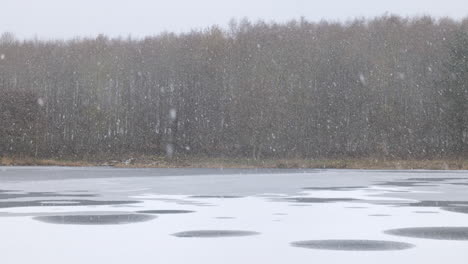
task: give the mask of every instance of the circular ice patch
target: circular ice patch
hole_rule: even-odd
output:
[[[387,217],[392,215],[386,214],[371,214],[368,216],[377,217]]]
[[[414,228],[410,228],[394,229],[385,231],[386,234],[401,236],[419,238],[425,239],[448,240],[468,240],[468,227],[416,227]]]
[[[311,249],[330,250],[353,251],[378,251],[401,250],[408,249],[414,247],[414,245],[406,243],[400,242],[389,241],[367,240],[311,240],[309,241],[303,241],[295,242],[291,243],[292,246]]]
[[[90,214],[88,215],[67,215],[45,216],[40,216],[33,218],[36,220],[47,223],[60,224],[83,225],[110,225],[127,224],[148,221],[157,217],[155,216],[140,214],[106,214],[102,215],[96,214],[94,215]]]
[[[193,231],[189,231],[181,232],[173,234],[173,236],[187,238],[208,238],[229,237],[238,237],[247,236],[258,235],[259,233],[251,231],[229,230],[197,230]]]

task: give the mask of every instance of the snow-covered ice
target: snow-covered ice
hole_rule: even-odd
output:
[[[446,261],[453,263],[465,263],[468,244],[468,171],[381,171],[347,170],[285,170],[189,169],[117,169],[111,168],[1,167],[0,172],[0,235],[1,263],[12,264],[25,263],[276,263],[439,263]]]

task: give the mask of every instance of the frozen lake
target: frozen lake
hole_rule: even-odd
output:
[[[9,167],[0,167],[0,248],[2,264],[31,263],[67,264],[98,263],[278,263],[438,263],[444,262],[465,264],[468,250],[468,171],[375,171],[353,170],[280,170],[196,169],[125,169],[103,168]]]

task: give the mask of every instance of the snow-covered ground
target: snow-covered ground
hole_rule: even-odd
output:
[[[298,263],[466,263],[468,248],[468,171],[372,171],[350,170],[291,170],[141,169],[26,167],[0,167],[0,264],[31,263],[66,264],[99,263]]]

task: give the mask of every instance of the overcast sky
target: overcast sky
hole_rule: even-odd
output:
[[[126,36],[130,34],[135,37],[139,37],[158,34],[163,31],[172,31],[176,32],[187,31],[193,28],[204,28],[214,24],[225,26],[231,18],[241,18],[246,17],[252,20],[262,19],[269,21],[274,20],[279,22],[303,16],[309,20],[316,21],[323,19],[344,21],[356,17],[374,17],[385,13],[398,14],[404,16],[423,15],[427,14],[438,17],[447,16],[458,19],[468,17],[468,0],[0,0],[0,32],[10,31],[20,38],[28,38],[36,36],[42,39],[47,38],[69,38],[77,36],[94,36],[100,33],[104,33],[113,36]]]

